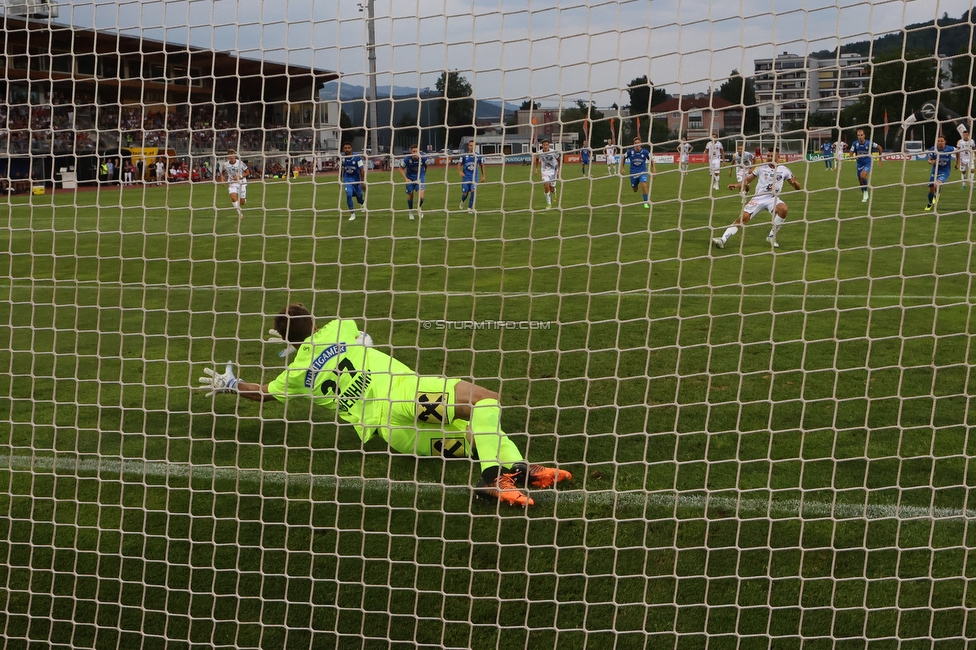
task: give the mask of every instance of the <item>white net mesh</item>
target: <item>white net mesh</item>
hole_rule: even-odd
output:
[[[939,128],[956,148],[972,102],[973,35],[967,3],[808,3],[802,7],[688,2],[375,3],[227,2],[74,3],[51,22],[6,16],[0,174],[8,208],[2,242],[0,389],[0,629],[7,648],[606,647],[631,648],[963,648],[975,634],[969,611],[972,192],[955,169],[929,193],[930,164],[901,154],[903,141],[933,146]],[[334,411],[300,398],[266,403],[188,390],[207,367],[221,373],[228,358],[241,380],[268,384],[285,366],[267,332],[280,308],[300,300],[324,324],[338,315],[370,333],[376,348],[424,375],[462,378],[502,395],[501,427],[527,461],[573,472],[557,489],[522,488],[536,503],[526,510],[472,497],[483,468],[470,460],[394,453],[379,436],[365,443]],[[768,198],[726,188],[736,180],[729,158],[739,142],[749,150],[778,146],[796,183]],[[365,163],[363,206],[338,154],[343,142]],[[562,158],[550,184],[533,153],[548,138]],[[725,146],[714,178],[703,148],[714,131]],[[650,152],[646,190],[631,143],[638,134]],[[426,178],[414,180],[408,157],[414,144],[427,159]],[[864,128],[867,148],[839,157],[835,143],[853,144]],[[876,143],[885,151],[864,181],[859,174]],[[731,232],[730,223],[756,207],[754,223]],[[462,157],[471,139],[486,165]]]

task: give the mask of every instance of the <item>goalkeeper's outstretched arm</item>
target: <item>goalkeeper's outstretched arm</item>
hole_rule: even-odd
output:
[[[207,396],[224,393],[235,393],[249,400],[260,402],[272,400],[274,396],[270,393],[268,384],[263,385],[240,380],[235,376],[232,366],[232,362],[228,361],[224,373],[219,374],[211,368],[204,368],[205,377],[199,377],[200,389],[208,391]]]
[[[270,401],[275,399],[273,395],[269,392],[269,385],[240,381],[238,384],[238,392],[240,396],[253,401],[260,402]]]

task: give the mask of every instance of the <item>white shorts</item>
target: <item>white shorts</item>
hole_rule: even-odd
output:
[[[712,173],[715,174],[720,172],[721,165],[721,161],[717,159],[714,159],[709,162],[709,167]]]
[[[740,168],[736,168],[736,174],[737,182],[740,184],[747,175],[748,171]]]
[[[556,171],[550,171],[544,170],[541,172],[542,180],[545,183],[554,184],[556,180]]]
[[[973,169],[973,163],[971,160],[967,160],[962,157],[959,162],[959,168],[960,172],[964,174],[969,171]]]
[[[775,214],[776,207],[783,202],[777,197],[773,195],[759,195],[754,197],[743,207],[743,211],[753,216],[764,210],[768,211],[771,214]]]
[[[615,165],[616,163],[616,157],[614,156],[607,156],[607,157],[606,161],[608,166]]]
[[[244,184],[238,183],[231,183],[228,187],[228,193],[237,195],[239,199],[246,199],[246,190],[247,186],[245,182]]]
[[[680,164],[684,165],[689,164],[690,159],[687,157],[680,157],[679,160],[679,164]]]

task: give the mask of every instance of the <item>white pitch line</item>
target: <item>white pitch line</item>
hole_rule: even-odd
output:
[[[352,490],[371,495],[422,493],[433,496],[444,492],[471,492],[471,486],[418,484],[414,482],[304,474],[175,462],[69,456],[53,457],[14,453],[0,457],[0,469],[16,472],[78,477],[97,476],[103,479],[151,477],[155,479],[174,477],[190,480],[228,481],[253,486],[267,484]],[[553,496],[558,502],[605,506],[647,507],[652,506],[674,510],[697,510],[716,509],[728,511],[729,515],[762,514],[777,518],[791,517],[815,519],[928,519],[939,520],[976,518],[976,510],[961,508],[906,506],[894,504],[867,504],[839,503],[811,500],[716,496],[668,491],[652,492],[640,490],[625,491],[603,490],[561,489]]]
[[[531,298],[616,295],[647,295],[655,297],[722,299],[764,299],[893,300],[971,302],[973,297],[962,295],[876,294],[737,293],[707,292],[696,291],[686,292],[669,289],[642,289],[565,292],[495,291],[408,291],[388,289],[362,289],[372,294],[394,293],[398,295],[495,297],[510,298],[524,297]],[[31,282],[15,281],[5,283],[0,279],[0,289],[73,290],[93,291],[104,290],[134,292],[216,291],[236,291],[242,293],[283,291],[287,292],[318,291],[308,287],[293,289],[285,287],[239,287],[223,285],[167,285],[75,280],[43,280]],[[320,293],[342,292],[339,290],[327,290]]]

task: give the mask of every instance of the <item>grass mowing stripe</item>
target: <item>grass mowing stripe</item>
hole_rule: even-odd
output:
[[[223,467],[214,465],[113,458],[100,459],[63,455],[56,457],[14,453],[0,458],[0,468],[16,472],[53,473],[59,476],[94,477],[116,476],[165,478],[174,476],[194,480],[230,481],[251,486],[272,485],[304,486],[358,492],[374,496],[396,492],[402,494],[418,493],[430,497],[445,492],[463,493],[472,490],[469,486],[435,485],[383,479],[366,479]],[[559,489],[556,499],[563,503],[582,502],[601,506],[653,507],[674,510],[697,510],[719,509],[738,515],[764,513],[777,517],[855,519],[942,520],[975,518],[976,510],[939,507],[902,506],[895,504],[858,504],[799,499],[770,499],[675,492],[671,491],[613,490],[588,491],[579,489]]]
[[[484,291],[369,290],[369,294],[406,294],[424,296],[459,296],[512,298],[519,297],[541,298],[556,297],[623,295],[647,295],[660,297],[746,299],[769,299],[774,298],[795,299],[886,300],[971,302],[973,297],[965,295],[860,294],[748,293],[743,293],[660,290],[643,288],[634,290],[582,291],[578,292]],[[19,289],[59,289],[70,288],[84,290],[165,291],[224,291],[231,289],[243,293],[258,292],[263,293],[284,289],[227,285],[143,284],[132,282],[92,281],[64,279],[27,282],[0,282],[0,288]]]

